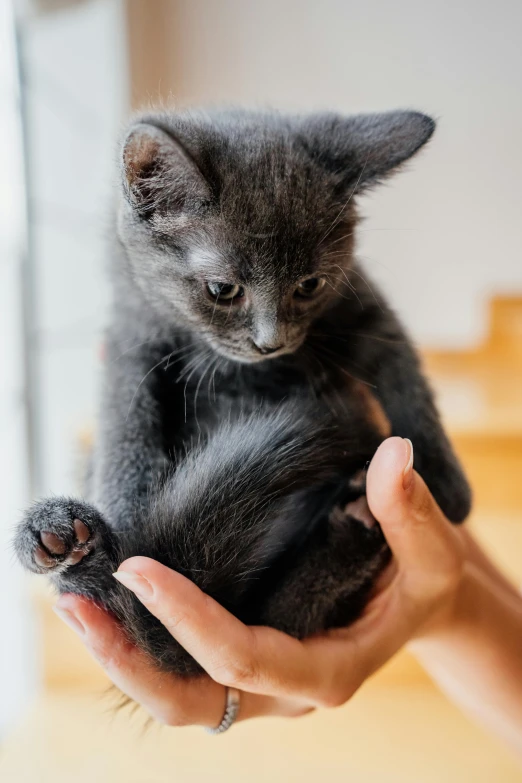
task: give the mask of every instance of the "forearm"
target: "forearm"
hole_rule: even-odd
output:
[[[504,574],[489,557],[469,531],[467,525],[457,528],[461,539],[464,546],[465,558],[474,565],[500,587],[518,600],[522,600],[522,595],[514,584]]]
[[[522,599],[475,563],[468,561],[452,613],[451,621],[433,629],[411,644],[412,650],[427,671],[451,700],[510,743],[518,752],[522,754]]]

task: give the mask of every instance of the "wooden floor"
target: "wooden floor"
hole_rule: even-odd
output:
[[[371,783],[522,783],[522,766],[502,745],[464,717],[436,691],[415,661],[403,651],[368,683],[349,704],[338,710],[322,711],[297,721],[266,719],[240,724],[223,737],[210,737],[199,729],[170,729],[153,726],[144,732],[144,715],[112,714],[110,700],[100,694],[108,683],[73,634],[50,611],[51,601],[40,580],[35,583],[35,599],[41,628],[44,692],[27,717],[14,729],[0,750],[0,783],[164,783],[198,783],[205,781],[250,781],[317,783],[323,775],[331,780]],[[484,347],[468,353],[427,353],[426,362],[448,428],[472,482],[476,504],[470,525],[496,561],[517,583],[522,584],[522,299],[501,297],[492,303],[490,332]]]
[[[240,724],[224,736],[211,737],[199,729],[169,729],[155,726],[143,733],[143,720],[107,715],[105,701],[85,695],[52,695],[41,701],[20,729],[13,734],[0,760],[0,780],[4,783],[160,783],[201,783],[212,780],[227,783],[316,783],[323,780],[374,783],[521,783],[522,769],[502,746],[466,720],[430,686],[374,686],[370,684],[341,709],[321,712],[298,720],[261,719]]]

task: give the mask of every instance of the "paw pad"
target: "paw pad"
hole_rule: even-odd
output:
[[[362,495],[359,498],[347,504],[344,508],[344,514],[351,517],[364,525],[368,529],[375,527],[377,521],[370,510],[367,501],[366,496]]]
[[[48,570],[53,569],[61,565],[72,566],[80,562],[92,549],[91,531],[82,520],[75,518],[72,522],[72,536],[66,538],[58,533],[47,530],[40,531],[39,540],[33,554],[35,563],[42,569]]]

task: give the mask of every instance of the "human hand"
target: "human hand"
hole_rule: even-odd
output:
[[[120,565],[117,579],[129,588],[201,665],[207,674],[189,679],[162,673],[129,641],[116,621],[104,610],[84,598],[67,594],[58,599],[57,612],[82,636],[83,641],[116,685],[128,696],[145,707],[158,720],[169,725],[218,725],[224,713],[225,685],[241,690],[240,720],[263,715],[298,716],[318,707],[343,705],[363,683],[407,642],[450,622],[461,582],[465,548],[460,534],[444,517],[420,476],[413,471],[413,456],[410,442],[394,436],[382,444],[371,463],[367,479],[367,499],[372,512],[379,521],[394,555],[362,617],[348,628],[333,630],[301,641],[268,627],[247,627],[185,577],[146,557],[133,557]]]

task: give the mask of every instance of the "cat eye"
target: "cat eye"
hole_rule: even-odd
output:
[[[213,281],[206,283],[207,292],[215,301],[229,301],[240,298],[244,296],[244,291],[243,287],[239,285]]]
[[[295,289],[294,296],[306,298],[310,298],[314,296],[322,290],[326,282],[324,278],[318,277],[311,277],[300,282]]]

